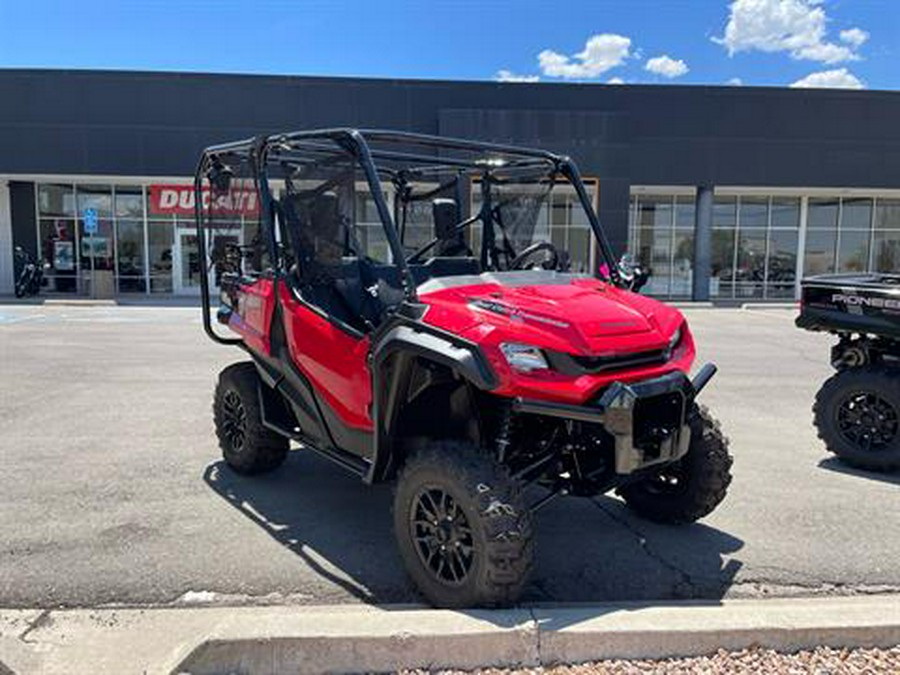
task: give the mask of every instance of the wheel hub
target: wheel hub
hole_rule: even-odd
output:
[[[465,581],[471,570],[474,560],[474,541],[471,528],[463,510],[450,494],[440,488],[431,487],[421,491],[413,501],[410,516],[410,528],[415,548],[420,560],[427,569],[441,581],[450,585],[460,585]]]
[[[224,433],[230,444],[233,452],[241,452],[244,447],[246,436],[246,424],[247,418],[246,411],[239,395],[233,391],[227,391],[223,398],[223,411],[224,415],[223,426]]]
[[[873,392],[856,392],[842,401],[837,410],[837,426],[843,438],[849,443],[864,450],[879,450],[885,448],[896,438],[898,431],[898,412],[890,402]]]

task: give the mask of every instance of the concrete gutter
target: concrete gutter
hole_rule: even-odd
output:
[[[711,653],[720,648],[736,650],[755,645],[786,651],[825,645],[836,647],[888,647],[900,644],[900,597],[894,596],[641,603],[535,608],[500,611],[443,611],[409,607],[338,606],[224,607],[70,610],[0,610],[0,673],[161,673],[241,673],[394,671],[403,668],[474,668],[490,666],[536,666],[616,658],[657,658]]]

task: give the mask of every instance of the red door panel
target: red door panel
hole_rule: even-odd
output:
[[[280,286],[280,295],[284,312],[286,337],[291,356],[297,366],[310,382],[321,400],[329,406],[345,425],[357,430],[372,432],[373,426],[368,410],[372,399],[371,382],[367,360],[370,342],[368,336],[360,339],[342,330],[305,304],[295,299],[289,289]]]
[[[245,343],[252,351],[266,356],[270,355],[269,328],[274,307],[274,285],[271,279],[260,279],[253,283],[242,285],[238,297],[238,305],[236,309],[231,315],[229,326],[241,335]]]

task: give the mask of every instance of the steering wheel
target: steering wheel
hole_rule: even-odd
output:
[[[546,241],[540,241],[529,246],[525,249],[512,260],[509,267],[512,270],[520,270],[525,268],[524,263],[536,253],[543,251],[549,251],[550,255],[549,259],[542,263],[542,268],[551,270],[557,269],[559,264],[560,256],[558,249],[550,242]]]

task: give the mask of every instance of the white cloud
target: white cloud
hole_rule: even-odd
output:
[[[841,41],[854,47],[858,48],[868,40],[870,36],[868,32],[857,27],[841,31],[839,35]]]
[[[729,7],[730,12],[724,36],[713,40],[725,46],[730,55],[743,51],[788,52],[792,58],[834,63],[860,59],[855,51],[869,35],[857,27],[841,33],[843,45],[826,41],[826,25],[828,18],[819,0],[734,0]]]
[[[613,78],[608,79],[607,84],[614,85],[620,85],[625,84],[625,82],[622,78],[618,77],[613,77]]]
[[[865,86],[863,82],[845,68],[841,68],[811,73],[811,74],[805,77],[792,83],[789,87],[796,88],[823,88],[846,89],[863,89]]]
[[[662,55],[648,60],[645,65],[645,69],[650,72],[669,78],[675,78],[686,74],[689,70],[687,64],[682,60],[677,60],[672,58],[667,55]]]
[[[731,78],[725,82],[726,85],[733,86],[740,86],[744,85],[742,79],[738,77],[733,77],[735,78]]]
[[[580,79],[596,77],[609,70],[624,63],[629,54],[632,39],[618,34],[599,34],[590,37],[587,41],[584,50],[570,57],[548,49],[541,51],[538,57],[539,64],[542,72],[546,76],[570,79]]]
[[[494,78],[496,81],[503,82],[533,83],[539,81],[539,75],[519,75],[514,73],[507,69],[502,69],[497,71]]]

